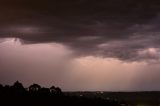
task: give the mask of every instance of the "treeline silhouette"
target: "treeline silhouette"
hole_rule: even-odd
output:
[[[0,105],[3,106],[121,106],[121,103],[118,102],[113,100],[106,100],[102,98],[89,98],[81,96],[68,96],[63,93],[59,87],[57,87],[53,86],[49,88],[41,87],[40,85],[36,84],[34,84],[28,87],[29,88],[24,88],[22,83],[21,83],[17,81],[12,86],[6,85],[4,86],[0,84]]]

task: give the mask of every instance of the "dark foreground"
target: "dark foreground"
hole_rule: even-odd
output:
[[[36,84],[31,85],[29,88],[24,88],[22,84],[18,82],[17,82],[12,86],[4,86],[0,85],[0,106],[159,106],[160,102],[160,92],[62,92],[60,88],[52,86],[51,88],[44,88]]]
[[[37,84],[34,84],[32,85],[28,88],[24,88],[22,84],[18,82],[17,82],[12,86],[4,86],[0,85],[0,106],[121,106],[121,103],[113,100],[107,100],[99,97],[95,97],[93,98],[81,96],[71,95],[67,95],[61,91],[61,89],[57,87],[52,86],[51,88],[45,88],[41,87]]]
[[[100,97],[104,99],[118,101],[116,102],[121,102],[121,106],[123,102],[125,105],[132,106],[160,106],[160,91],[147,91],[145,92],[65,92],[66,95],[76,96],[80,95],[84,95],[82,96],[91,98],[98,97],[96,98]]]

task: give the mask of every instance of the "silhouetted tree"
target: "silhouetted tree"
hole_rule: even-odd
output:
[[[23,87],[22,83],[21,83],[18,81],[17,81],[13,84],[14,85],[10,87],[10,89],[13,94],[20,95],[24,93],[25,92],[25,88]]]
[[[0,93],[3,92],[3,86],[4,85],[0,84]]]
[[[24,90],[24,88],[22,84],[23,83],[21,83],[18,81],[17,81],[13,84],[12,88],[13,88],[17,90]]]
[[[50,89],[46,88],[42,88],[38,91],[42,94],[47,95],[51,94],[50,93]]]
[[[0,83],[0,88],[3,87],[2,83],[1,85]]]
[[[2,83],[1,85],[0,83],[0,89],[4,88],[3,87]]]
[[[32,84],[34,85],[29,86],[29,91],[31,91],[35,92],[40,90],[41,88],[41,86],[37,84]]]
[[[62,94],[62,92],[60,88],[58,87],[56,87],[55,90],[56,90],[56,94]]]
[[[51,94],[55,94],[56,92],[56,88],[55,90],[56,87],[55,86],[51,86],[50,89]]]
[[[1,101],[0,106],[4,101],[4,106],[62,106],[68,105],[71,106],[120,106],[118,102],[110,100],[107,100],[99,98],[88,98],[84,96],[83,97],[75,96],[71,96],[63,94],[60,88],[58,87],[53,86],[49,88],[41,88],[41,86],[37,84],[32,84],[34,85],[29,86],[29,91],[26,90],[20,82],[16,81],[12,86],[7,85],[3,87],[0,83],[0,90],[4,91],[0,93],[0,99]],[[3,90],[1,90],[1,89],[5,89]],[[54,103],[53,101],[54,99]],[[8,102],[5,102],[6,101]]]
[[[4,91],[9,91],[10,90],[10,86],[9,85],[5,85],[4,87]]]

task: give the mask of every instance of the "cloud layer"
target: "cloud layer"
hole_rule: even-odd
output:
[[[14,38],[20,38],[23,43],[43,43],[54,42],[61,43],[68,46],[74,51],[76,56],[85,56],[92,55],[97,56],[117,58],[121,60],[128,61],[150,60],[152,61],[159,60],[160,48],[159,44],[160,34],[159,28],[160,16],[159,14],[160,10],[160,1],[138,0],[100,0],[102,1],[94,0],[34,0],[6,0],[1,2],[0,7],[0,37],[3,38],[13,37]]]

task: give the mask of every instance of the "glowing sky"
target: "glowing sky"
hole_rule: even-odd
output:
[[[160,70],[159,62],[154,63],[144,62],[126,62],[113,58],[107,58],[91,56],[79,57],[73,57],[73,51],[61,44],[53,43],[38,44],[34,44],[22,45],[19,40],[11,38],[3,40],[0,44],[0,51],[1,49],[0,58],[0,64],[1,68],[0,81],[4,84],[11,84],[15,81],[18,80],[24,83],[25,87],[33,83],[33,82],[41,84],[41,85],[49,87],[49,86],[54,85],[60,86],[64,90],[105,90],[109,91],[144,90],[160,90],[159,79],[159,73],[160,75],[159,68]],[[157,54],[156,50],[152,48],[144,50],[139,53],[141,54]]]
[[[160,70],[160,23],[160,1],[156,0],[97,0],[2,0],[0,4],[0,83],[5,84],[11,84],[17,80],[21,81],[26,86],[27,86],[33,83],[38,83],[44,86],[49,86],[54,85],[59,86],[64,90],[105,90],[109,91],[144,90],[160,90],[159,78]]]

